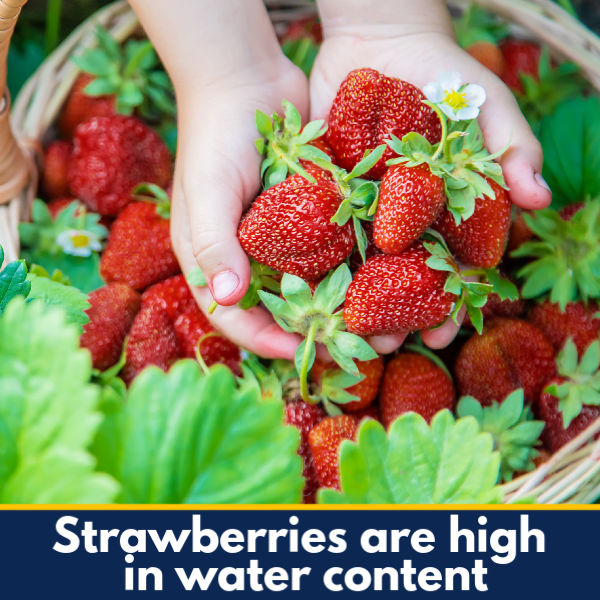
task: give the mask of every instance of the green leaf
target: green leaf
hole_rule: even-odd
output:
[[[319,490],[319,502],[356,504],[395,503],[401,504],[426,503],[492,503],[501,501],[502,493],[496,485],[501,457],[493,449],[493,442],[490,434],[480,432],[476,421],[471,416],[455,420],[449,411],[442,411],[434,417],[430,426],[416,413],[406,413],[393,422],[387,434],[381,424],[373,420],[364,420],[359,429],[356,443],[347,440],[342,443],[340,454],[341,492],[333,490]]]
[[[511,281],[500,276],[497,269],[486,269],[485,273],[487,280],[493,287],[492,291],[498,295],[501,300],[508,300],[515,301],[519,299],[519,292],[517,287]]]
[[[101,503],[114,501],[118,488],[112,477],[94,471],[94,459],[87,450],[102,418],[97,409],[98,389],[89,383],[92,370],[89,352],[80,349],[77,329],[66,321],[64,311],[50,308],[40,302],[25,303],[23,299],[13,299],[0,319],[0,454],[0,499],[4,503]]]
[[[108,78],[96,78],[89,83],[84,89],[84,93],[89,96],[93,96],[97,97],[99,96],[110,95],[116,93],[118,89],[114,81]]]
[[[194,286],[203,287],[207,285],[207,282],[202,271],[199,267],[193,267],[188,273],[186,277],[186,281],[190,286]]]
[[[78,289],[72,286],[57,282],[47,277],[43,277],[30,273],[27,278],[31,285],[31,290],[29,296],[29,300],[38,300],[49,306],[54,306],[58,307],[64,311],[67,322],[77,326],[80,333],[83,329],[83,325],[90,322],[85,312],[90,306],[86,295]]]
[[[7,265],[4,269],[0,271],[0,314],[4,311],[10,300],[16,296],[22,296],[27,297],[30,291],[31,284],[27,279],[27,269],[22,261],[13,261]],[[4,260],[4,251],[0,245],[0,269]]]
[[[111,473],[123,484],[119,501],[130,503],[292,503],[300,501],[303,484],[301,459],[297,454],[299,435],[297,429],[283,425],[283,403],[272,399],[263,399],[256,387],[239,388],[231,372],[223,366],[214,367],[205,376],[194,361],[180,361],[166,374],[154,367],[147,369],[134,382],[116,420],[114,428],[114,440],[118,448],[117,459],[106,459],[105,464],[114,464]],[[100,456],[114,455],[114,448],[103,444],[96,448]]]
[[[326,313],[332,313],[344,302],[347,289],[353,279],[349,268],[344,262],[333,271],[329,273],[325,279],[319,283],[314,293],[313,300],[315,308]]]

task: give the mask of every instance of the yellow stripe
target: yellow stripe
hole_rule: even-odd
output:
[[[156,510],[165,511],[239,511],[243,510],[258,511],[346,511],[350,510],[371,511],[389,510],[398,511],[411,511],[415,510],[434,511],[546,511],[550,510],[575,511],[585,510],[589,511],[600,510],[600,505],[577,504],[547,505],[524,504],[500,505],[472,504],[446,504],[424,505],[418,504],[396,505],[392,504],[372,505],[312,505],[290,504],[268,504],[264,505],[252,504],[225,505],[211,504],[72,504],[6,504],[0,506],[0,511],[68,511],[89,510],[112,511],[152,511]]]

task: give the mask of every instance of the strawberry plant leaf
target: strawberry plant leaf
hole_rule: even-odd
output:
[[[100,503],[113,501],[118,490],[116,482],[109,476],[95,471],[95,462],[88,449],[102,417],[97,409],[98,388],[89,383],[92,371],[89,353],[80,349],[77,329],[66,321],[64,312],[40,302],[25,303],[23,299],[15,298],[0,317],[0,443],[3,457],[0,469],[0,500],[4,503]]]
[[[509,280],[501,277],[497,269],[486,269],[485,274],[488,282],[492,285],[493,289],[492,291],[498,295],[502,301],[506,300],[515,301],[519,299],[519,292],[517,287]]]
[[[119,501],[130,503],[292,503],[300,502],[303,484],[301,459],[297,454],[300,439],[297,429],[284,425],[283,404],[276,399],[262,398],[259,390],[254,386],[239,387],[230,371],[221,365],[214,367],[205,375],[194,361],[181,361],[173,366],[168,375],[153,367],[145,370],[134,382],[112,423],[112,434],[104,430],[104,441],[94,446],[101,462],[122,485]]]
[[[341,492],[331,489],[320,489],[318,498],[320,503],[331,504],[392,503],[396,504],[431,503],[499,503],[503,494],[497,485],[501,455],[493,449],[492,435],[481,432],[475,418],[469,417],[456,420],[449,411],[443,410],[436,415],[429,426],[423,418],[414,413],[404,414],[392,423],[387,434],[381,424],[371,419],[364,420],[359,428],[356,442],[342,441],[340,455]]]
[[[16,296],[22,296],[27,297],[30,291],[31,285],[27,278],[27,269],[22,261],[13,261],[7,265],[0,272],[0,314],[4,311],[10,300]],[[0,269],[4,260],[4,251],[0,245]]]
[[[207,285],[206,279],[200,267],[194,267],[187,273],[186,278],[187,283],[191,286],[204,287]]]

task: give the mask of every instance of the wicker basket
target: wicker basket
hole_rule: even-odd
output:
[[[139,27],[138,20],[125,2],[118,2],[99,11],[74,31],[39,68],[22,89],[12,108],[10,120],[16,138],[10,132],[8,95],[0,96],[0,243],[4,248],[7,261],[18,257],[18,221],[28,219],[30,206],[37,189],[37,171],[42,141],[51,127],[78,73],[78,69],[70,60],[70,56],[95,43],[94,27],[98,24],[104,25],[119,42],[128,39]],[[541,503],[590,503],[600,496],[600,442],[590,442],[600,431],[600,418],[578,437],[562,448],[538,469],[503,486],[506,502],[517,502],[521,499],[533,496]],[[557,57],[569,59],[578,64],[593,86],[600,90],[600,39],[550,0],[477,0],[477,4],[504,17],[522,33],[546,44]],[[17,17],[26,0],[0,0],[0,90],[6,87],[6,53]],[[273,21],[277,27],[292,19],[314,14],[314,3],[309,0],[266,0]],[[460,9],[470,4],[472,0],[448,0],[451,7]]]

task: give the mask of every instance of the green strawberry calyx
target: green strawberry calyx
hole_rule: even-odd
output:
[[[346,331],[342,311],[337,309],[343,304],[346,292],[352,278],[349,268],[346,264],[342,264],[328,275],[317,287],[313,295],[308,284],[301,278],[287,273],[283,275],[281,282],[281,297],[261,290],[258,294],[264,304],[284,331],[300,334],[304,338],[296,351],[295,364],[300,377],[301,393],[304,400],[310,403],[316,403],[320,400],[310,395],[308,387],[308,374],[315,360],[317,342],[325,345],[331,357],[342,370],[359,377],[359,371],[353,359],[370,360],[377,357],[376,352],[360,337]]]
[[[484,145],[482,132],[476,120],[448,122],[448,118],[436,104],[428,101],[423,102],[438,114],[442,128],[442,137],[439,143],[433,145],[423,136],[415,132],[408,133],[401,140],[393,134],[387,144],[399,157],[388,160],[387,165],[402,164],[411,168],[427,163],[433,175],[443,178],[447,200],[447,207],[454,217],[457,224],[470,218],[474,213],[476,199],[485,196],[495,200],[496,194],[486,178],[488,178],[507,190],[500,164],[495,161],[508,149],[510,142],[499,152],[490,155]]]
[[[477,332],[481,334],[483,327],[483,318],[482,309],[487,302],[489,294],[493,292],[497,294],[501,300],[517,300],[519,295],[516,286],[499,275],[496,269],[485,269],[475,268],[462,271],[452,256],[442,236],[433,230],[427,230],[423,237],[425,249],[432,255],[425,262],[430,268],[449,273],[443,290],[458,297],[450,315],[454,322],[459,325],[458,317],[461,310],[464,306]],[[474,277],[484,281],[471,281]]]
[[[349,404],[360,400],[358,396],[351,394],[348,389],[365,379],[365,375],[361,373],[358,376],[339,369],[332,368],[324,371],[321,380],[320,388],[317,395],[321,401],[326,412],[331,416],[342,415],[339,405]]]
[[[116,112],[130,116],[137,108],[144,118],[154,118],[161,115],[175,116],[175,105],[172,84],[167,74],[159,66],[158,57],[150,41],[130,39],[122,48],[104,27],[97,27],[96,32],[97,47],[86,50],[81,54],[72,58],[73,62],[83,71],[95,77],[84,89],[85,94],[93,97],[100,96],[115,96]]]
[[[534,420],[530,407],[525,405],[523,389],[517,389],[506,397],[501,403],[495,402],[489,406],[482,406],[480,402],[471,396],[465,396],[460,399],[457,408],[457,414],[459,418],[470,416],[476,419],[482,432],[487,432],[492,435],[494,443],[494,450],[499,451],[501,458],[500,476],[505,481],[510,481],[515,472],[529,471],[535,468],[533,460],[539,454],[536,448],[539,444],[539,438],[545,425],[543,421]]]
[[[323,136],[327,129],[323,120],[312,121],[302,127],[301,118],[297,109],[288,100],[283,100],[282,104],[284,116],[274,113],[270,117],[260,110],[256,110],[256,127],[262,137],[255,141],[256,148],[263,158],[260,172],[265,190],[281,182],[291,173],[299,173],[312,183],[316,180],[303,167],[299,160],[305,160],[314,162],[318,160],[329,162],[330,158],[326,153],[310,143]]]
[[[569,338],[558,355],[556,361],[558,374],[565,381],[561,383],[552,383],[544,390],[558,399],[558,405],[563,417],[564,428],[566,429],[581,412],[583,405],[600,406],[600,341],[596,340],[590,344],[580,361],[578,361],[578,352],[573,340]]]
[[[523,214],[524,219],[536,238],[523,244],[510,255],[514,257],[533,257],[516,275],[525,280],[521,293],[527,299],[538,297],[550,291],[550,300],[560,305],[563,312],[568,303],[580,299],[585,300],[600,297],[600,198],[585,202],[585,206],[568,220],[563,220],[557,210],[549,209],[537,211],[533,214]]]
[[[144,182],[139,184],[134,188],[133,193],[134,199],[138,201],[149,202],[155,204],[157,214],[162,218],[166,220],[170,220],[171,201],[166,191],[156,184]]]

